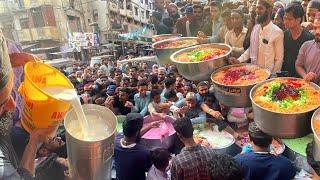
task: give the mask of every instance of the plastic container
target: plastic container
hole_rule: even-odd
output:
[[[31,62],[28,62],[24,68],[24,82],[20,86],[18,90],[22,96],[23,102],[23,109],[21,122],[25,130],[29,132],[36,128],[47,128],[52,126],[56,126],[60,125],[66,113],[70,107],[70,103],[66,101],[63,101],[56,99],[42,91],[41,88],[49,87],[60,86],[68,88],[73,88],[73,86],[67,78],[60,72],[56,69],[46,64],[39,62],[35,65]]]

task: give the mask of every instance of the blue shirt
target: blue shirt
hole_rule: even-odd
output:
[[[295,175],[295,171],[293,166],[289,159],[280,155],[281,156],[276,156],[272,154],[268,153],[267,154],[263,154],[251,152],[252,153],[239,154],[233,158],[240,164],[243,169],[244,175],[245,180],[291,180],[293,179]]]
[[[147,91],[146,96],[142,98],[140,97],[140,93],[135,94],[134,97],[135,106],[134,107],[134,112],[139,113],[143,116],[145,116],[147,114],[148,110],[147,108],[150,102],[150,93],[151,92]]]

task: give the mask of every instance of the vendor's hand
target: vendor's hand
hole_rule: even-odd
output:
[[[29,142],[32,143],[34,143],[34,145],[38,145],[44,143],[50,143],[52,140],[56,135],[56,133],[58,126],[52,126],[52,127],[44,129],[36,129],[32,131],[31,130]]]
[[[158,120],[160,121],[155,121],[149,124],[149,127],[152,128],[158,128],[163,121],[164,120]]]
[[[158,116],[162,119],[163,119],[167,116],[166,115],[165,113],[160,113],[160,116]]]
[[[197,35],[198,38],[207,38],[207,36],[201,31],[199,31]]]
[[[16,67],[24,66],[28,61],[29,63],[29,61],[34,63],[35,65],[36,63],[36,59],[38,59],[35,55],[27,53],[13,53],[9,55],[10,59],[11,65],[13,68]]]
[[[309,81],[311,81],[315,79],[317,75],[318,74],[312,73],[314,72],[309,72],[304,78],[304,80]]]
[[[240,62],[240,61],[233,57],[232,57],[228,59],[228,62],[231,64],[239,64]]]
[[[252,30],[254,25],[253,24],[251,20],[247,20],[247,26],[248,30]]]
[[[224,118],[222,114],[218,111],[213,111],[209,113],[210,115],[218,119],[219,119],[223,120]]]
[[[132,109],[134,106],[132,102],[128,101],[127,100],[124,106]]]

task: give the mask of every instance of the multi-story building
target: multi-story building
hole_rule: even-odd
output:
[[[119,33],[129,33],[133,31],[140,30],[145,26],[150,27],[150,17],[153,7],[153,0],[4,0],[0,1],[0,28],[8,39],[12,39],[25,45],[32,45],[34,49],[45,49],[43,50],[55,49],[62,51],[67,49],[67,32],[99,32],[101,43],[108,43],[112,40],[116,40]],[[151,36],[153,32],[151,29],[147,29],[146,35]]]

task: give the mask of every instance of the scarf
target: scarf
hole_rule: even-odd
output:
[[[253,28],[250,39],[250,53],[251,63],[256,64],[258,58],[259,46],[259,42],[260,24],[256,24]]]

